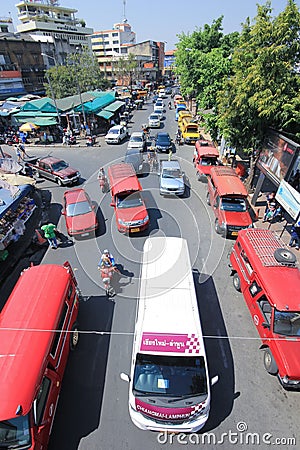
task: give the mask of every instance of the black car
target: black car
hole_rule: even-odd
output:
[[[158,152],[167,152],[170,150],[172,150],[173,144],[172,146],[172,141],[168,133],[162,132],[161,133],[157,133],[155,140],[155,145]]]
[[[128,149],[125,155],[125,158],[124,162],[130,164],[132,164],[137,174],[142,174],[143,172],[143,164],[144,160],[143,159],[143,155],[139,149],[137,148],[131,148],[133,149]]]
[[[170,95],[172,92],[172,88],[170,87],[166,87],[165,91],[166,95]]]

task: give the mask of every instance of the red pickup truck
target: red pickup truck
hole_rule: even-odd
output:
[[[80,180],[81,176],[80,172],[76,169],[70,167],[68,163],[61,159],[53,157],[42,157],[44,158],[39,158],[33,161],[27,162],[28,165],[31,166],[36,177],[43,177],[51,180],[52,181],[57,182],[61,186],[75,184]]]

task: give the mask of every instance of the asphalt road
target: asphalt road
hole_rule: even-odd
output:
[[[185,198],[163,198],[159,195],[157,174],[146,174],[140,178],[152,225],[147,233],[129,238],[117,232],[113,209],[110,205],[109,194],[102,194],[97,181],[98,168],[123,160],[128,143],[108,147],[101,139],[102,147],[86,148],[29,149],[29,154],[35,155],[51,153],[63,157],[82,172],[82,184],[98,206],[99,232],[95,239],[75,240],[73,245],[56,250],[48,250],[42,263],[62,263],[68,259],[74,269],[83,297],[80,307],[79,321],[82,332],[77,349],[69,358],[48,450],[136,450],[171,449],[200,447],[206,449],[255,448],[266,449],[273,445],[278,449],[300,448],[299,417],[299,393],[284,391],[276,379],[267,374],[263,366],[262,354],[259,349],[260,341],[243,298],[234,290],[228,266],[228,255],[233,243],[217,235],[214,230],[212,211],[205,201],[206,185],[197,181],[192,163],[193,146],[184,146],[174,149],[173,156],[179,158],[190,184]],[[128,385],[120,379],[120,372],[129,373],[142,248],[147,235],[181,236],[187,239],[194,271],[196,287],[211,377],[218,374],[220,380],[212,389],[212,401],[210,417],[205,427],[198,435],[184,436],[159,436],[155,433],[138,430],[131,422],[128,411]],[[100,251],[109,248],[118,263],[122,265],[122,276],[116,281],[117,296],[112,300],[106,300],[97,269]],[[64,219],[60,214],[64,188],[47,181],[40,181],[39,186],[52,192],[51,218],[58,221],[58,228],[66,234]],[[139,131],[152,109],[150,102],[145,108],[135,112],[130,131]],[[177,127],[174,111],[167,111],[164,129],[174,138]],[[295,445],[290,441],[291,437],[296,439]]]

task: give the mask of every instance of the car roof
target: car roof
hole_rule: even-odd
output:
[[[113,129],[120,129],[124,127],[121,125],[114,125],[116,126],[112,126],[108,131],[109,132]]]
[[[179,168],[180,170],[180,164],[178,160],[174,160],[170,161],[163,161],[161,162],[162,166],[162,168],[175,169]]]
[[[156,136],[158,137],[156,138],[161,137],[166,137],[170,138],[170,137],[169,133],[163,132],[158,132]]]
[[[135,155],[141,155],[141,153],[139,149],[137,148],[131,148],[133,149],[129,149],[126,151],[125,158],[126,156]]]
[[[41,158],[40,157],[40,161],[51,163],[60,162],[58,161],[62,161],[66,162],[63,159],[50,156],[45,157]]]
[[[79,189],[74,189],[68,190],[64,192],[64,197],[67,198],[68,203],[75,203],[85,201],[87,200],[87,198],[85,190],[81,188],[77,188]]]
[[[142,137],[143,136],[143,132],[141,131],[142,132],[138,131],[140,132],[132,132],[131,137]]]

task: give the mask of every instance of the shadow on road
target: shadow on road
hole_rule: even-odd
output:
[[[92,297],[84,297],[80,304],[78,320],[80,330],[85,332],[80,335],[78,346],[74,352],[70,354],[63,381],[62,388],[48,450],[76,450],[82,438],[90,434],[99,427],[102,404],[110,339],[110,334],[115,303],[104,296],[94,296]],[[99,332],[109,333],[103,335]]]

